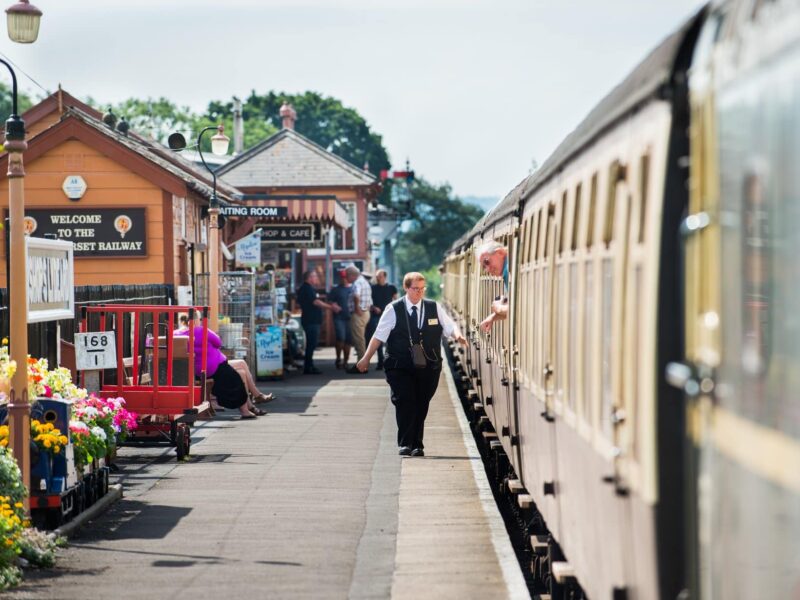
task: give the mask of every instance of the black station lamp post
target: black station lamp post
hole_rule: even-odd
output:
[[[8,226],[10,266],[6,274],[7,290],[9,294],[9,319],[10,359],[16,362],[17,368],[11,379],[9,405],[9,442],[20,469],[25,487],[30,490],[29,462],[30,458],[30,407],[27,388],[27,361],[28,347],[27,324],[27,263],[24,227],[24,171],[22,153],[27,147],[25,139],[25,125],[18,113],[18,96],[17,79],[13,68],[4,59],[0,61],[9,70],[12,80],[12,114],[6,122],[4,147],[8,154],[9,201]],[[26,0],[22,0],[6,10],[7,16],[8,34],[11,40],[18,43],[33,43],[37,39],[42,12]]]
[[[213,183],[211,200],[209,206],[209,238],[208,257],[209,267],[208,300],[210,312],[209,327],[214,330],[218,330],[219,304],[219,270],[218,266],[220,241],[219,236],[219,203],[216,192],[217,182],[216,173],[208,165],[203,155],[202,148],[202,139],[204,134],[215,129],[218,132],[211,137],[211,150],[214,155],[223,156],[227,154],[231,139],[224,134],[224,125],[220,125],[206,127],[200,131],[197,138],[196,147],[202,163],[212,176]],[[168,139],[168,144],[171,149],[177,151],[183,150],[187,145],[184,136],[179,133],[172,133]]]

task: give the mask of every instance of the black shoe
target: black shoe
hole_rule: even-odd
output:
[[[417,457],[425,456],[423,448],[416,448],[411,451],[410,456]]]
[[[306,369],[302,372],[305,374],[320,374],[323,372],[315,367],[313,367],[309,369]]]
[[[406,446],[401,446],[399,449],[398,454],[402,456],[411,456],[413,451],[410,447]]]

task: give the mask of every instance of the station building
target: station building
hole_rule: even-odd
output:
[[[380,184],[375,177],[315,143],[295,130],[296,111],[286,103],[281,109],[283,128],[277,133],[232,159],[216,171],[223,180],[241,192],[237,197],[242,207],[269,208],[277,210],[273,217],[268,213],[236,219],[227,241],[231,243],[259,228],[263,231],[265,263],[277,261],[276,268],[282,274],[288,288],[294,291],[302,282],[302,272],[316,269],[325,290],[336,284],[331,279],[331,272],[349,264],[354,264],[363,270],[371,268],[368,232],[368,204],[380,191]],[[302,231],[290,225],[313,227],[313,237],[307,240],[300,237]],[[289,238],[287,233],[280,244],[281,229],[288,232],[296,232],[299,237]]]

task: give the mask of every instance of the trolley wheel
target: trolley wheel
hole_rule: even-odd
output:
[[[176,447],[177,457],[179,461],[182,460],[188,456],[190,451],[191,441],[190,430],[188,425],[184,423],[177,424],[176,433]]]

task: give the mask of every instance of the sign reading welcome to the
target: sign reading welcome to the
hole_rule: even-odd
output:
[[[44,237],[48,234],[55,235],[58,239],[74,242],[74,256],[79,257],[106,257],[147,256],[145,208],[120,207],[119,209],[100,208],[52,209],[25,209],[25,231],[29,236]]]

